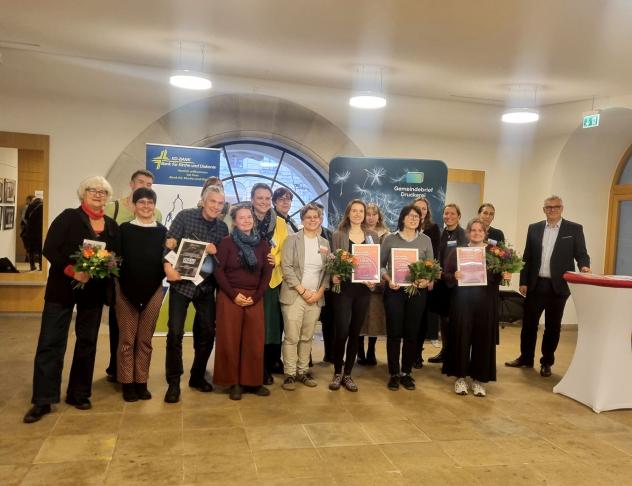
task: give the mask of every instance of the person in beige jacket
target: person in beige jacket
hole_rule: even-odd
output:
[[[282,387],[287,390],[294,390],[297,380],[310,388],[318,385],[309,372],[309,362],[315,325],[320,315],[321,308],[324,304],[324,291],[329,285],[329,276],[326,272],[326,264],[330,249],[327,239],[320,236],[320,229],[322,222],[322,210],[314,204],[308,204],[299,212],[303,228],[296,233],[288,236],[282,249],[281,263],[283,278],[279,299],[283,316],[285,333],[282,345],[282,352],[285,378]]]

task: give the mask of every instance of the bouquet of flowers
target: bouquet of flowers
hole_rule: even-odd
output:
[[[116,257],[115,253],[95,245],[86,244],[79,247],[79,250],[70,256],[76,261],[73,267],[74,272],[84,272],[89,274],[91,278],[103,279],[112,276],[119,276],[119,266],[120,258]],[[83,288],[85,284],[79,282],[74,288]]]
[[[501,243],[496,246],[489,245],[486,250],[486,254],[487,268],[494,273],[502,274],[506,272],[511,273],[516,273],[521,271],[524,266],[524,263],[521,256],[516,253],[512,248]],[[508,286],[510,281],[503,279],[501,283],[504,286]]]
[[[414,284],[419,280],[425,279],[432,282],[438,279],[442,270],[437,259],[427,259],[425,260],[420,260],[408,265],[410,272],[408,280],[413,284],[405,288],[405,290],[409,297],[419,294],[419,288]]]
[[[326,271],[333,275],[335,275],[339,277],[341,281],[346,281],[350,280],[354,268],[356,268],[358,263],[356,258],[350,252],[340,249],[334,252],[329,254],[326,266]],[[341,283],[333,284],[332,291],[336,293],[341,293]]]

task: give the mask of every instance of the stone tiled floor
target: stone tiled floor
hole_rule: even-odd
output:
[[[320,384],[314,389],[299,387],[294,393],[281,390],[278,378],[268,399],[248,395],[240,402],[231,402],[224,393],[205,394],[183,387],[182,402],[172,405],[162,402],[165,387],[163,380],[164,338],[156,338],[149,388],[154,394],[153,400],[128,404],[122,401],[118,387],[104,381],[104,370],[107,357],[107,334],[100,336],[93,394],[93,410],[83,412],[62,403],[37,424],[27,425],[20,422],[29,405],[32,365],[39,324],[38,317],[0,317],[0,431],[0,485],[192,484],[325,485],[473,484],[500,485],[540,484],[605,485],[632,484],[632,410],[595,414],[588,408],[551,391],[570,362],[577,332],[564,330],[553,377],[543,380],[535,370],[506,369],[501,363],[517,356],[519,328],[504,328],[498,350],[498,382],[488,386],[488,398],[460,397],[452,392],[452,380],[443,377],[435,364],[415,372],[417,391],[387,391],[384,342],[378,342],[380,364],[374,368],[355,368],[360,393],[332,392],[326,388],[333,369],[320,363],[322,343],[316,339],[313,371]],[[186,337],[186,366],[191,362],[192,344]]]

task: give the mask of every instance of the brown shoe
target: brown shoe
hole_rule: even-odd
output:
[[[532,368],[533,366],[533,362],[528,362],[523,359],[520,357],[517,358],[511,361],[505,362],[505,366],[509,367],[520,368]]]

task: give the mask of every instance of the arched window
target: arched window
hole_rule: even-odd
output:
[[[298,223],[297,213],[306,204],[312,202],[320,203],[325,207],[323,224],[327,227],[328,184],[326,172],[303,155],[274,143],[250,140],[240,140],[220,143],[213,147],[222,149],[220,164],[220,177],[223,182],[227,200],[234,203],[250,199],[250,192],[253,185],[262,182],[268,184],[273,191],[280,187],[285,187],[293,193],[293,203],[289,214]]]
[[[608,226],[608,234],[606,246],[606,273],[632,276],[632,147],[630,147],[622,159],[616,172],[613,181],[610,198],[610,206]]]

